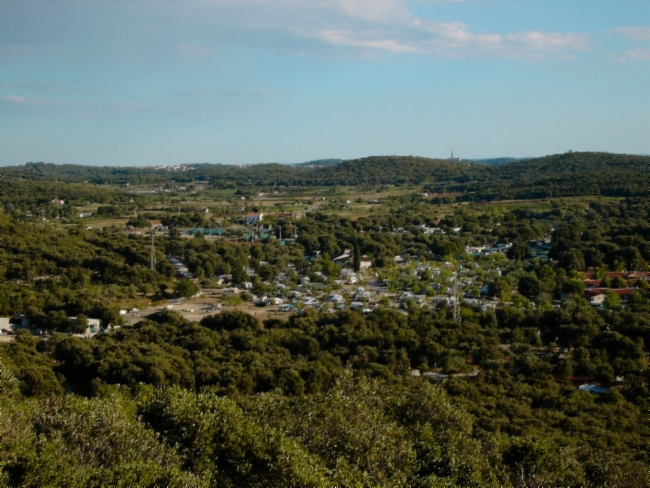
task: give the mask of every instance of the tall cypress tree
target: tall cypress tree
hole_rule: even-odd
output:
[[[355,239],[354,247],[353,262],[353,268],[356,273],[360,270],[360,250],[359,245],[357,240]]]

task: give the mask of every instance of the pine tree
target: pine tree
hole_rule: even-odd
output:
[[[354,248],[353,261],[353,268],[356,273],[360,270],[360,250],[359,245],[357,240],[355,240]]]

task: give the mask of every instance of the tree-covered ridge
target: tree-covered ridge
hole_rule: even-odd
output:
[[[89,201],[104,204],[129,202],[133,197],[119,191],[110,191],[80,183],[64,183],[45,180],[41,181],[9,177],[11,175],[0,176],[0,203],[5,209],[10,211],[15,208],[24,208],[28,206],[41,207],[49,204],[54,200],[63,200],[66,212],[75,205],[84,205]]]
[[[313,176],[313,181],[325,185],[361,185],[368,184],[379,185],[394,184],[398,185],[407,183],[414,184],[430,181],[445,181],[463,182],[483,174],[487,168],[463,163],[451,162],[444,160],[410,156],[375,156],[342,162],[338,165],[316,170]]]
[[[246,186],[252,184],[272,185],[283,184],[294,184],[294,180],[300,181],[304,175],[313,170],[274,163],[243,166],[201,163],[186,165],[186,169],[173,171],[163,168],[131,167],[99,167],[67,164],[59,165],[48,163],[26,163],[26,165],[0,168],[0,175],[7,177],[39,181],[83,182],[102,185],[120,185],[131,184],[135,185],[162,184],[173,182],[181,184],[197,181],[214,184],[220,187],[235,187],[235,184]]]
[[[428,184],[432,191],[470,193],[463,198],[470,200],[517,198],[541,198],[578,195],[641,196],[645,190],[644,182],[650,157],[603,153],[570,152],[562,154],[524,160],[498,165],[487,165],[410,156],[377,156],[345,161],[323,167],[306,167],[272,164],[237,166],[204,163],[191,165],[191,170],[171,171],[164,169],[123,167],[119,168],[29,163],[25,165],[0,169],[0,174],[7,178],[17,177],[39,181],[87,182],[97,184],[153,184],[203,182],[217,188],[229,188],[253,186],[323,186]]]
[[[650,162],[649,157],[606,153],[590,153],[570,152],[568,153],[521,161],[492,167],[488,177],[469,185],[461,185],[454,189],[477,193],[468,199],[475,200],[546,198],[562,196],[594,195],[611,196],[642,196],[646,190],[647,173]]]

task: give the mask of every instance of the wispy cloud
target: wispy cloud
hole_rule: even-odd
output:
[[[476,56],[518,58],[571,57],[567,54],[590,50],[591,38],[588,34],[532,31],[508,33],[473,33],[469,26],[461,22],[440,22],[414,15],[409,6],[413,3],[406,0],[237,0],[211,0],[213,5],[239,9],[246,5],[252,10],[265,13],[264,20],[254,20],[254,15],[239,26],[246,28],[283,31],[298,39],[317,40],[325,46],[358,51],[362,56],[368,52],[413,53],[453,57]],[[417,0],[421,2],[460,1],[464,0]]]
[[[622,53],[622,56],[619,57],[619,61],[638,60],[650,60],[650,49],[646,49],[641,47],[634,49],[628,50]]]
[[[372,29],[362,30],[340,29],[336,30],[324,29],[315,35],[325,42],[336,45],[400,53],[419,53],[429,55],[440,55],[453,57],[480,56],[506,57],[510,58],[525,57],[533,58],[546,57],[555,53],[563,53],[589,50],[590,36],[583,34],[547,33],[532,31],[506,35],[492,34],[475,34],[470,32],[465,24],[459,23],[446,24],[422,21],[416,18],[410,26],[388,29]]]
[[[615,29],[611,32],[624,37],[630,38],[636,41],[650,41],[650,26],[643,26],[639,27],[623,27]]]
[[[94,19],[94,23],[53,23],[42,17],[37,42],[31,37],[0,45],[0,56],[18,63],[35,56],[50,57],[52,52],[61,57],[92,59],[99,57],[138,64],[170,60],[197,61],[212,57],[227,45],[274,49],[287,53],[303,55],[331,55],[371,57],[384,53],[455,57],[471,56],[540,59],[552,57],[565,58],[591,48],[591,36],[577,32],[546,32],[535,30],[520,32],[477,32],[473,27],[462,22],[443,22],[417,14],[413,6],[417,3],[455,2],[461,0],[188,0],[180,2],[170,0],[152,3],[141,1],[125,2],[125,12],[131,13],[111,22],[99,22],[104,11],[108,17],[115,12],[105,7],[112,2],[80,3],[70,0],[59,0],[57,7]],[[644,37],[643,28],[622,28],[620,34]]]
[[[259,99],[251,98],[265,95],[266,90],[234,90],[230,92],[220,92],[222,96],[216,96],[216,91],[210,95],[210,90],[186,90],[187,99],[170,100],[165,102],[144,100],[140,101],[127,100],[115,101],[80,100],[70,99],[59,99],[40,97],[27,97],[19,95],[9,95],[0,97],[0,110],[21,112],[54,113],[72,113],[83,116],[97,116],[105,114],[128,113],[153,113],[203,115],[222,115],[226,112],[240,114],[248,112],[251,106],[259,106]],[[202,97],[210,96],[210,99],[198,99]],[[182,95],[183,91],[178,91],[177,95]],[[247,92],[250,98],[244,96]],[[269,90],[268,93],[276,93]]]
[[[247,89],[225,90],[201,89],[183,89],[175,90],[171,93],[176,96],[192,98],[208,98],[231,97],[254,96],[270,96],[277,95],[279,91],[265,88],[260,88],[256,89]]]
[[[81,100],[59,99],[52,99],[41,97],[26,97],[18,95],[8,95],[0,98],[4,102],[12,104],[28,106],[44,106],[64,108],[72,108],[77,107],[86,108],[90,107],[123,108],[143,108],[160,106],[158,104],[131,102],[102,102]]]
[[[38,83],[35,82],[31,83],[0,83],[0,89],[16,91],[17,90],[26,90],[34,92],[46,92],[46,93],[62,95],[70,92],[70,88],[64,87],[63,85],[56,83]]]
[[[16,103],[28,103],[29,101],[30,100],[25,97],[15,95],[11,96],[8,96],[2,97],[2,100],[9,102]]]

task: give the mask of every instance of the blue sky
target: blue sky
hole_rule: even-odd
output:
[[[22,164],[28,161],[104,165],[145,165],[202,162],[241,164],[264,162],[299,162],[322,158],[349,158],[387,154],[447,157],[452,147],[460,157],[536,156],[574,150],[650,154],[650,2],[646,0],[463,0],[118,0],[104,1],[0,0],[0,165]]]

